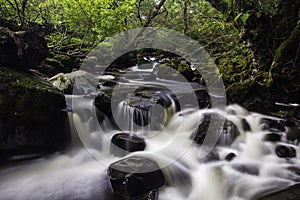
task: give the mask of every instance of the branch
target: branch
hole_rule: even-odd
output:
[[[140,0],[136,3],[137,11],[136,13],[141,25],[142,27],[143,25],[143,21],[141,17],[140,10],[141,4],[143,0]]]
[[[152,12],[151,13],[149,16],[148,20],[146,22],[143,26],[144,27],[148,27],[153,19],[158,15],[160,10],[163,6],[166,1],[167,0],[161,0],[157,6],[156,7],[154,11]]]
[[[188,0],[183,0],[183,13],[182,17],[183,23],[183,33],[186,34],[188,28],[187,13],[187,4]]]

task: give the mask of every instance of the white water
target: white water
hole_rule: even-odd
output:
[[[300,177],[287,170],[288,166],[300,164],[300,147],[290,144],[297,150],[297,157],[287,160],[277,157],[274,151],[276,143],[262,141],[265,133],[260,119],[267,117],[256,113],[250,113],[236,105],[226,107],[226,112],[218,110],[190,110],[177,113],[166,127],[158,133],[153,134],[149,133],[150,137],[144,132],[136,134],[145,138],[147,145],[145,151],[133,153],[127,156],[136,155],[153,158],[163,168],[163,172],[167,181],[166,185],[159,190],[159,200],[230,200],[255,199],[263,193],[284,188],[300,181]],[[105,174],[109,164],[120,159],[109,154],[110,138],[119,130],[114,130],[107,120],[102,122],[101,126],[94,126],[95,120],[92,115],[87,115],[85,110],[92,111],[92,100],[85,99],[81,101],[81,107],[71,115],[74,122],[73,131],[77,131],[83,144],[85,148],[77,142],[71,150],[63,154],[59,154],[20,165],[3,168],[0,172],[0,200],[25,200],[32,199],[36,200],[87,199],[97,199],[101,200],[112,199],[110,187]],[[227,118],[235,124],[241,133],[230,146],[215,147],[213,151],[221,157],[219,161],[205,163],[201,162],[201,156],[208,152],[201,152],[201,148],[191,140],[190,136],[200,123],[204,113],[216,113]],[[230,151],[238,155],[230,162],[223,160]],[[243,131],[242,118],[250,125],[251,131]],[[246,168],[246,173],[238,169],[242,167]],[[81,114],[84,109],[85,116]]]

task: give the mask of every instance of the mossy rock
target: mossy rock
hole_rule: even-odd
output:
[[[272,96],[271,89],[268,85],[258,84],[257,80],[247,79],[247,80],[237,83],[235,83],[226,88],[227,97],[228,97],[230,102],[232,103],[236,103],[240,104],[249,110],[262,112],[271,111],[274,109],[274,100]]]
[[[62,93],[44,80],[31,74],[17,71],[13,69],[5,68],[0,67],[0,72],[0,154],[0,160],[2,155],[9,156],[16,154],[39,153],[53,151],[61,149],[66,145],[68,138],[68,133],[64,131],[65,127],[66,113],[61,110],[65,108],[65,100]]]
[[[48,51],[46,43],[44,38],[31,31],[24,31],[14,32],[6,28],[0,27],[0,66],[5,67],[17,68],[21,69],[28,68],[33,68],[37,66],[42,60],[46,58]]]

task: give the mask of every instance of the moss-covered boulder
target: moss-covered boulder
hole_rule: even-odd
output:
[[[20,72],[13,69],[0,67],[0,158],[16,155],[43,153],[54,151],[63,148],[68,140],[68,132],[64,130],[66,127],[66,113],[61,110],[65,108],[65,100],[63,94],[49,83],[29,73]]]
[[[46,58],[48,51],[46,43],[44,38],[31,31],[25,31],[13,32],[6,28],[0,27],[0,66],[5,67],[9,67],[22,69],[27,68],[33,68],[37,66],[42,60]]]

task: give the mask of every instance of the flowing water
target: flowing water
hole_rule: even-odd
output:
[[[154,159],[162,169],[167,183],[159,189],[158,200],[229,200],[256,199],[263,194],[285,188],[300,181],[299,171],[300,157],[300,150],[297,144],[287,141],[285,132],[278,132],[281,139],[276,142],[265,141],[266,135],[272,132],[266,123],[266,119],[277,121],[282,120],[277,118],[249,112],[238,105],[227,106],[225,110],[215,109],[200,109],[187,106],[185,109],[177,110],[174,101],[168,106],[172,111],[166,112],[164,121],[163,126],[137,129],[132,129],[133,116],[142,121],[142,125],[150,117],[149,112],[131,107],[122,101],[118,105],[117,117],[124,120],[128,126],[124,130],[146,139],[146,150],[132,153],[126,156],[140,156]],[[113,135],[121,131],[106,118],[100,124],[94,114],[93,98],[88,98],[77,96],[66,96],[69,106],[75,98],[78,106],[69,113],[72,136],[72,147],[64,152],[31,161],[22,162],[16,165],[3,167],[0,171],[0,200],[32,200],[93,199],[106,200],[113,199],[113,193],[106,173],[108,165],[122,158],[110,154],[110,141]],[[206,115],[214,115],[226,118],[227,122],[232,122],[231,126],[216,128],[221,139],[218,144],[213,146],[212,151],[208,152],[198,144],[194,142],[191,136],[203,122]],[[296,152],[296,157],[288,158],[281,158],[276,153],[276,147],[280,144],[293,147]],[[232,160],[227,158],[229,154],[234,155]],[[236,129],[234,135],[232,129]]]

